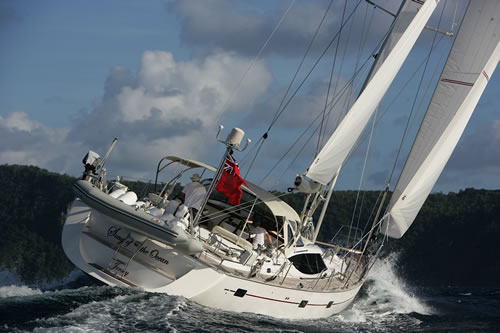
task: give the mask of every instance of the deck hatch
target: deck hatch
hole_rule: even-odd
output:
[[[234,292],[234,296],[240,297],[244,297],[247,292],[247,290],[241,289],[240,288],[238,289]]]

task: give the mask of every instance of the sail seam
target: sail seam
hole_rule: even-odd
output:
[[[485,77],[488,82],[490,78],[489,79],[489,75],[484,71],[486,70],[483,70],[482,73]]]
[[[441,82],[456,84],[460,85],[469,86],[473,86],[474,83],[470,82],[456,80],[448,79],[441,79]]]

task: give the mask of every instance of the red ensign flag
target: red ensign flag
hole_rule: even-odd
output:
[[[216,186],[216,189],[227,197],[228,201],[233,205],[240,204],[242,193],[240,186],[244,184],[248,186],[247,182],[240,176],[239,168],[237,163],[231,155],[227,155],[225,162],[225,166],[220,179]]]

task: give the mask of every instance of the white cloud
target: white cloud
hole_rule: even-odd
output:
[[[17,111],[19,112],[13,112],[7,115],[7,116],[4,120],[0,115],[0,124],[4,126],[8,129],[10,129],[28,132],[41,127],[40,123],[37,121],[31,120],[28,115],[24,112]]]
[[[210,149],[216,144],[215,135],[219,119],[226,114],[248,108],[266,91],[271,82],[271,75],[262,62],[257,62],[243,84],[245,90],[234,91],[242,74],[250,64],[249,59],[229,53],[215,53],[202,59],[181,62],[177,62],[171,53],[162,51],[146,51],[143,56],[140,70],[135,78],[126,69],[115,67],[106,80],[103,95],[95,101],[93,109],[76,120],[71,128],[49,128],[22,112],[14,112],[0,119],[0,135],[3,143],[0,156],[3,163],[33,164],[56,171],[78,174],[82,157],[89,148],[103,154],[114,137],[119,137],[119,142],[109,161],[110,173],[142,177],[151,174],[157,161],[167,154],[176,154],[190,158],[203,159],[210,155]]]
[[[30,119],[26,113],[18,111],[10,113],[4,118],[0,117],[0,143],[0,160],[2,163],[15,164],[31,164],[44,167],[63,172],[65,172],[68,161],[64,157],[67,153],[68,145],[64,142],[69,129],[64,128],[48,128],[38,121]]]

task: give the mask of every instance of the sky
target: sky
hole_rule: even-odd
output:
[[[363,81],[361,76],[350,82],[356,67],[366,74],[370,61],[362,67],[390,25],[391,17],[382,11],[362,2],[352,19],[309,77],[268,132],[269,136],[253,161],[259,140],[270,126],[290,83],[303,58],[303,64],[288,95],[292,95],[338,30],[342,17],[346,18],[355,6],[356,1],[334,1],[306,57],[305,52],[330,1],[324,0],[269,1],[265,0],[146,1],[2,0],[0,8],[0,164],[34,165],[55,172],[78,176],[83,172],[82,158],[89,149],[103,155],[113,139],[119,137],[107,165],[108,175],[144,180],[153,179],[158,160],[165,155],[176,155],[218,165],[225,147],[216,140],[218,125],[225,125],[220,137],[225,137],[233,126],[241,128],[252,141],[246,151],[235,153],[242,175],[268,189],[282,190],[291,186],[296,175],[304,172],[313,159],[317,144],[325,141],[312,131],[302,133],[323,110],[328,92],[345,86],[347,93],[333,110],[325,133],[330,134],[345,108],[352,102]],[[377,112],[384,117],[375,125],[371,139],[366,135],[343,169],[337,185],[338,189],[383,189],[400,143],[407,114],[413,103],[416,88],[401,89],[428,52],[435,33],[425,30]],[[500,189],[500,116],[497,95],[500,90],[500,74],[493,75],[461,140],[434,189],[441,192],[456,191],[469,187]],[[442,1],[428,24],[449,31],[454,18],[463,14],[464,0]],[[440,41],[424,75],[431,82],[452,42],[449,37],[437,37]],[[432,87],[423,85],[427,97],[417,99],[417,114],[422,116]],[[397,0],[375,1],[394,13],[400,5]],[[410,83],[416,86],[422,73],[418,72]],[[411,146],[405,141],[402,151],[406,154]],[[332,76],[331,72],[333,55],[337,55]],[[396,174],[404,161],[397,160]],[[409,131],[414,135],[416,126]]]

